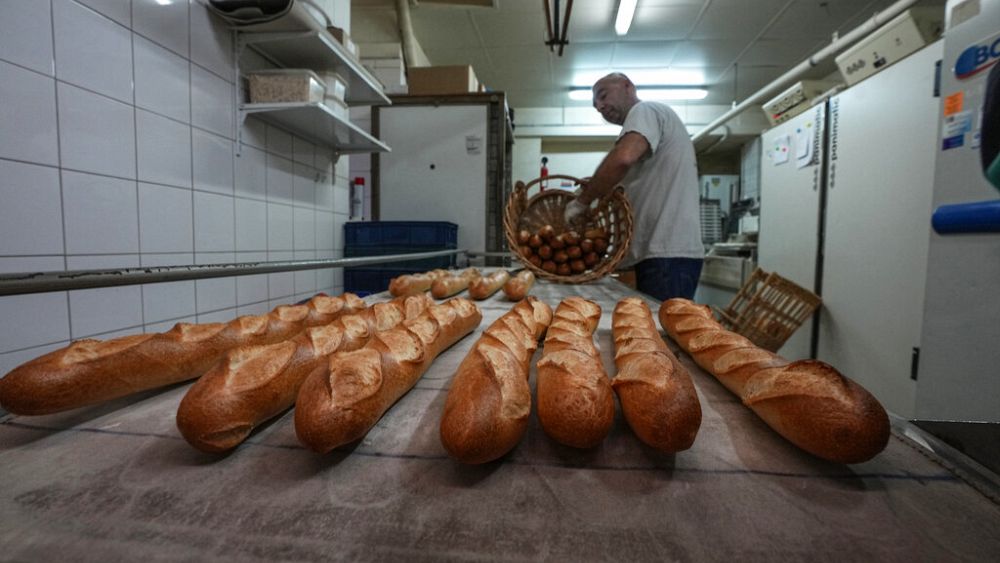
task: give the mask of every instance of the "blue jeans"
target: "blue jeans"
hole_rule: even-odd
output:
[[[693,299],[699,281],[703,260],[691,258],[650,258],[637,263],[635,267],[637,289],[642,292],[661,300],[679,297]]]

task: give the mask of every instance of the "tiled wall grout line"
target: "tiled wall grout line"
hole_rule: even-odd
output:
[[[56,73],[56,39],[54,9],[54,0],[50,0],[50,26],[52,33],[52,78],[55,97],[56,133],[56,150],[58,167],[57,174],[59,184],[61,225],[63,245],[63,269],[68,271],[68,245],[66,229],[66,209],[63,178],[63,174],[61,169],[62,161],[59,116],[59,83]],[[64,291],[65,303],[67,318],[67,333],[72,339],[72,311],[70,295],[70,291]]]
[[[136,197],[137,228],[139,260],[140,268],[143,264],[142,237],[142,220],[139,186],[140,173],[139,168],[138,109],[136,104],[135,41],[134,23],[131,13],[134,5],[130,1],[129,6],[130,14],[129,37],[132,61],[132,67],[131,71],[132,81],[131,87],[132,95],[133,125],[135,156],[135,180],[134,184]],[[141,327],[145,331],[145,284],[139,284],[139,300]]]

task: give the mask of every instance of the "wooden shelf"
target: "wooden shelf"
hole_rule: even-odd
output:
[[[385,144],[349,121],[334,114],[331,109],[320,103],[254,103],[240,105],[241,118],[253,113],[263,120],[270,122],[314,143],[329,146],[341,154],[352,153],[390,152],[390,148]]]
[[[387,105],[391,103],[377,80],[326,30],[307,30],[284,32],[240,32],[238,36],[241,43],[250,47],[279,66],[291,68],[308,68],[315,71],[331,71],[339,73],[347,84],[345,100],[349,105]]]

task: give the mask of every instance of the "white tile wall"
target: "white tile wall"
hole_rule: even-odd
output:
[[[29,1],[6,2],[3,7],[3,16],[0,20],[0,58],[7,61],[50,76],[54,76],[54,67],[51,16],[51,6],[49,2]]]
[[[143,181],[192,188],[191,139],[191,128],[185,124],[137,108],[136,115],[137,167],[139,180]]]
[[[62,176],[67,253],[72,254],[110,254],[139,252],[138,201],[136,181],[69,171],[63,171]]]
[[[129,104],[133,101],[132,84],[133,74],[131,34],[128,28],[72,0],[53,0],[56,74],[57,79]]]
[[[208,12],[202,0],[162,4],[154,0],[23,0],[3,3],[0,30],[0,272],[39,271],[342,257],[348,158],[334,168],[329,147],[317,146],[254,117],[242,124],[242,145],[236,146],[232,32]],[[339,268],[2,297],[0,301],[0,375],[19,364],[76,339],[168,330],[177,322],[223,322],[242,314],[258,314],[318,291],[342,293],[343,275]],[[348,2],[337,2],[338,18],[350,16]]]
[[[142,252],[162,252],[173,253],[193,251],[194,246],[193,204],[191,191],[187,189],[143,183],[138,184],[140,245]]]
[[[0,160],[0,216],[0,255],[31,255],[64,254],[62,229],[62,205],[58,170],[50,167]],[[37,236],[25,237],[24,233],[37,231]]]
[[[190,81],[188,60],[138,35],[134,35],[135,67],[135,102],[136,106],[185,123],[190,123]]]
[[[59,162],[58,131],[56,121],[56,83],[53,79],[0,60],[0,97],[6,109],[0,112],[0,151],[0,157],[56,166]],[[16,136],[8,132],[17,132]]]
[[[134,107],[107,97],[60,82],[58,86],[58,102],[59,138],[62,167],[126,178],[136,178],[136,142],[135,111]]]
[[[198,190],[209,191],[227,195],[233,195],[234,175],[234,160],[233,141],[199,129],[192,129],[193,149],[194,187]]]

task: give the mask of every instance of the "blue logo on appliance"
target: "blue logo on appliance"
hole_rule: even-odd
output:
[[[968,47],[959,55],[954,67],[955,76],[961,80],[970,78],[988,69],[1000,60],[1000,32],[986,39]]]

